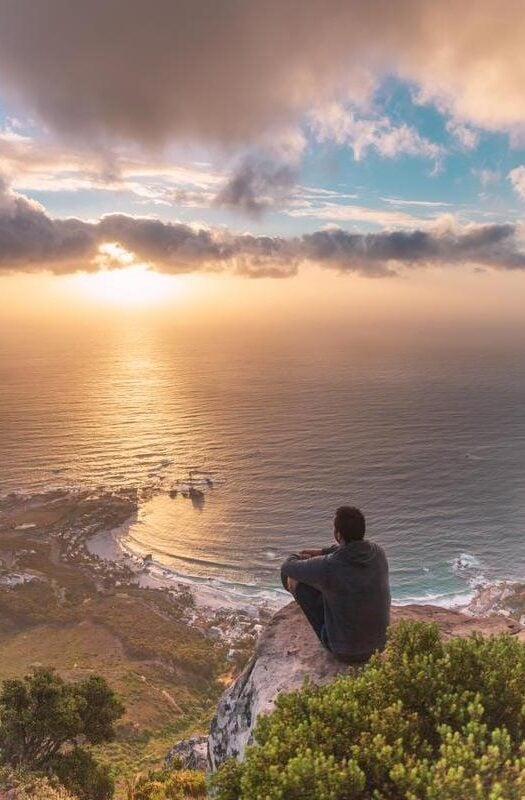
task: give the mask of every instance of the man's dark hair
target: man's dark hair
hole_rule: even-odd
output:
[[[362,540],[365,535],[366,524],[364,515],[358,508],[351,506],[341,506],[336,511],[334,522],[336,528],[345,542]]]

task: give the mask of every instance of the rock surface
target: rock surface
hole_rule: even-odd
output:
[[[180,741],[171,748],[165,759],[165,763],[168,768],[172,767],[176,759],[184,769],[203,770],[207,770],[207,743],[208,741],[206,736],[195,736]]]
[[[208,742],[208,757],[210,769],[214,770],[228,757],[242,758],[246,747],[252,740],[253,729],[258,715],[272,711],[277,694],[300,688],[307,676],[314,684],[323,685],[350,668],[336,660],[322,648],[297,604],[292,602],[276,613],[259,639],[254,657],[236,681],[229,687],[220,700],[216,714],[211,724]],[[411,605],[392,608],[392,623],[404,619],[433,622],[438,625],[444,638],[455,636],[467,636],[475,630],[487,635],[505,632],[516,634],[521,630],[518,623],[498,615],[480,618],[467,615],[458,611],[427,605]]]

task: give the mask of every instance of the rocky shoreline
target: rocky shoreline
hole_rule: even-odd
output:
[[[36,535],[47,537],[53,543],[53,559],[87,569],[95,577],[100,588],[122,589],[129,585],[160,590],[167,595],[179,599],[191,595],[186,622],[204,631],[211,637],[230,645],[247,637],[254,641],[271,615],[286,603],[286,597],[273,603],[225,598],[212,581],[199,583],[175,574],[167,568],[155,563],[150,556],[142,557],[130,551],[122,544],[122,533],[137,517],[139,505],[150,500],[157,490],[151,487],[143,489],[121,489],[117,491],[98,491],[58,489],[30,496],[13,493],[0,498],[0,531],[8,530],[29,537]],[[484,616],[495,613],[525,622],[525,585],[505,581],[478,588],[469,603],[457,609],[474,616]],[[25,581],[41,579],[38,569],[17,570],[17,553],[3,551],[0,539],[0,584],[13,586]]]

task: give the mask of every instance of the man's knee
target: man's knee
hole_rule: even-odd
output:
[[[297,580],[286,575],[284,569],[285,565],[283,564],[281,571],[281,581],[283,586],[285,590],[289,592],[295,596],[295,592],[298,585],[298,581]]]
[[[299,582],[296,582],[296,586],[294,594],[295,598],[300,605],[306,604],[310,606],[322,605],[322,595],[317,589],[307,584]]]

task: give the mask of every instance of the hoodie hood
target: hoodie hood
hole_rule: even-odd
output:
[[[361,540],[343,544],[337,551],[342,559],[357,566],[361,565],[366,566],[378,556],[379,548],[374,542],[367,540]]]

